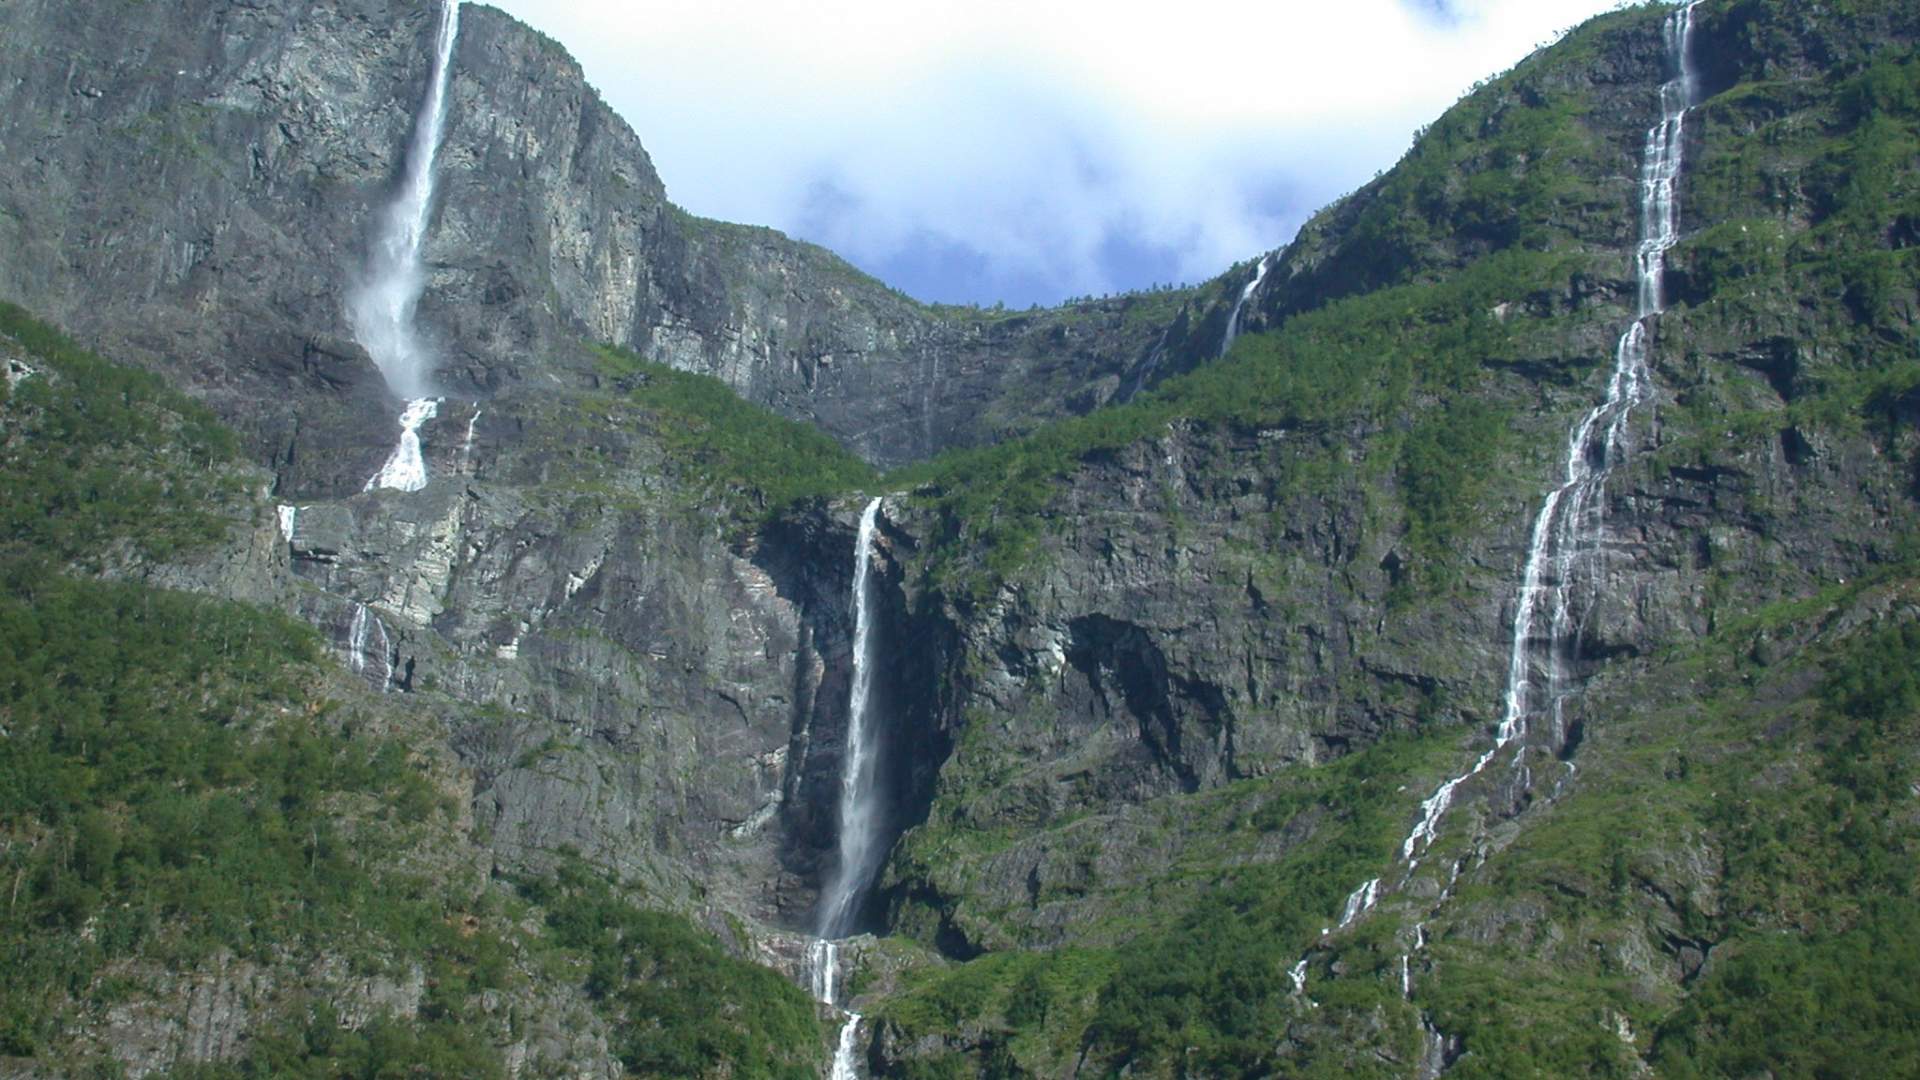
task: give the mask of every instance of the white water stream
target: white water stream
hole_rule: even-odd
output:
[[[1593,589],[1592,564],[1605,539],[1605,483],[1625,451],[1631,414],[1653,395],[1649,335],[1665,305],[1663,284],[1667,256],[1679,237],[1675,185],[1682,169],[1686,117],[1694,102],[1697,85],[1690,61],[1694,10],[1700,0],[1691,0],[1667,16],[1663,36],[1674,76],[1660,88],[1660,120],[1646,134],[1640,183],[1640,239],[1636,252],[1637,307],[1634,319],[1619,339],[1606,397],[1570,430],[1565,452],[1564,480],[1547,495],[1531,530],[1528,555],[1515,603],[1503,713],[1493,744],[1464,772],[1443,782],[1421,805],[1421,816],[1405,839],[1400,852],[1408,877],[1418,868],[1421,854],[1437,839],[1440,823],[1464,783],[1483,772],[1503,750],[1528,736],[1537,720],[1548,720],[1556,745],[1565,741],[1563,706],[1570,689],[1568,663],[1577,638],[1577,589]],[[1349,897],[1339,926],[1344,930],[1379,899],[1379,880],[1364,883]],[[1399,972],[1403,996],[1412,999],[1412,958],[1402,955]],[[1288,972],[1297,995],[1305,989],[1305,959]],[[1413,951],[1425,951],[1428,940],[1424,922],[1416,927]],[[1456,862],[1440,900],[1450,897],[1462,867]],[[1229,345],[1238,313],[1229,326]],[[1439,1037],[1428,1027],[1431,1042]]]
[[[1271,255],[1261,257],[1257,264],[1254,276],[1243,289],[1230,312],[1219,351],[1219,355],[1223,357],[1228,353],[1238,334],[1243,310],[1268,273]]]
[[[1631,413],[1652,395],[1652,377],[1649,365],[1649,329],[1664,309],[1663,282],[1666,256],[1678,238],[1675,184],[1681,170],[1686,115],[1693,103],[1694,85],[1690,54],[1695,0],[1669,15],[1664,29],[1668,53],[1677,75],[1660,89],[1661,119],[1647,134],[1641,175],[1641,239],[1636,252],[1637,308],[1635,318],[1618,342],[1614,368],[1605,399],[1572,428],[1565,451],[1565,480],[1547,495],[1533,528],[1522,583],[1516,598],[1503,714],[1494,744],[1468,771],[1443,783],[1422,805],[1422,816],[1402,845],[1402,858],[1416,866],[1418,854],[1436,838],[1438,826],[1461,784],[1484,770],[1498,752],[1528,734],[1533,721],[1544,714],[1552,721],[1556,739],[1565,738],[1562,720],[1568,655],[1575,642],[1575,589],[1588,582],[1586,573],[1605,536],[1605,483],[1622,454]]]
[[[851,933],[860,901],[878,868],[883,821],[878,789],[876,729],[869,714],[873,678],[871,588],[870,580],[871,554],[881,502],[877,497],[868,503],[859,522],[853,590],[854,631],[851,686],[841,772],[837,865],[821,895],[818,935],[831,940]]]
[[[851,686],[841,766],[837,863],[820,896],[816,938],[808,952],[809,985],[814,996],[829,1007],[840,1008],[837,998],[840,950],[837,940],[854,932],[860,902],[877,871],[882,849],[883,810],[878,781],[877,728],[870,715],[873,679],[871,556],[882,502],[876,497],[864,508],[857,531],[852,598],[854,621]],[[845,1018],[839,1033],[830,1080],[856,1080],[857,1037],[862,1015],[843,1009]]]
[[[347,315],[356,337],[367,350],[393,392],[408,402],[400,420],[402,432],[399,444],[381,471],[368,481],[367,490],[384,487],[413,492],[426,485],[426,468],[420,450],[419,427],[436,414],[438,402],[428,395],[433,359],[414,322],[417,306],[426,285],[421,253],[432,210],[436,159],[443,136],[452,56],[458,31],[460,0],[442,0],[428,95],[416,119],[407,153],[402,183],[392,202],[385,208],[363,280],[347,297]]]
[[[393,676],[392,643],[382,620],[365,604],[357,603],[349,630],[348,652],[350,669],[361,675],[374,687],[384,693],[389,687]]]
[[[467,426],[462,447],[461,468],[463,472],[471,472],[471,458],[478,422],[482,414],[482,410],[476,407]]]
[[[817,1000],[830,1007],[839,1008],[837,989],[839,978],[839,946],[837,942],[817,937],[810,945],[807,960],[807,971],[810,991]],[[863,1016],[850,1010],[845,1010],[845,1018],[838,1036],[830,1075],[833,1080],[857,1080],[855,1062],[858,1028]]]
[[[436,416],[441,399],[423,398],[410,401],[400,417],[401,435],[399,442],[380,471],[367,482],[363,490],[389,489],[409,492],[423,489],[427,485],[428,476],[419,430],[424,423]]]

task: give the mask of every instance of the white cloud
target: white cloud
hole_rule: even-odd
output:
[[[823,243],[901,287],[926,299],[1025,302],[1214,276],[1232,263],[1285,243],[1308,213],[1393,163],[1417,126],[1430,121],[1474,82],[1509,66],[1564,28],[1615,4],[1612,0],[1286,0],[1141,5],[1109,0],[813,0],[807,3],[577,0],[493,0],[562,42],[646,144],[675,201],[698,214],[771,226]]]

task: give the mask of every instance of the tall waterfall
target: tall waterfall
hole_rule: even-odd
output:
[[[425,486],[427,477],[419,446],[418,428],[438,410],[429,395],[432,358],[415,325],[415,312],[426,283],[420,256],[431,214],[437,153],[442,140],[453,51],[458,31],[460,0],[443,0],[436,36],[436,48],[427,98],[416,117],[400,188],[382,214],[363,280],[349,295],[347,314],[353,331],[381,371],[391,391],[409,402],[401,418],[402,440],[385,467],[368,482],[368,490],[380,487],[411,491]]]
[[[1694,103],[1696,86],[1691,64],[1693,13],[1700,0],[1691,0],[1668,15],[1663,31],[1672,77],[1660,87],[1660,119],[1646,134],[1640,182],[1640,239],[1636,252],[1637,305],[1634,319],[1619,339],[1606,397],[1570,429],[1565,454],[1565,479],[1547,495],[1531,530],[1528,556],[1516,598],[1502,719],[1493,744],[1465,772],[1446,781],[1421,804],[1421,817],[1402,843],[1401,858],[1412,875],[1462,784],[1484,771],[1505,748],[1527,737],[1537,720],[1547,720],[1556,742],[1564,739],[1563,706],[1570,689],[1568,663],[1577,640],[1575,590],[1592,587],[1591,572],[1605,536],[1605,483],[1624,452],[1630,414],[1652,396],[1649,333],[1664,309],[1663,279],[1667,255],[1679,236],[1675,186],[1681,170],[1686,115]],[[1363,883],[1347,900],[1339,926],[1343,930],[1373,908],[1381,892],[1378,878]],[[1401,993],[1411,1000],[1414,978],[1409,954],[1400,958]],[[1297,995],[1305,990],[1307,961],[1303,959],[1288,973]],[[1424,952],[1428,940],[1424,922],[1416,926],[1413,952]],[[1462,869],[1456,863],[1441,898],[1450,897]],[[1429,1050],[1443,1042],[1428,1022]]]
[[[877,770],[878,758],[877,730],[870,716],[873,680],[871,555],[882,501],[876,497],[864,507],[857,533],[852,599],[854,618],[851,689],[842,759],[838,807],[839,829],[837,863],[820,896],[816,937],[808,953],[809,986],[817,1000],[838,1009],[839,939],[853,932],[861,899],[877,871],[882,849],[883,810]],[[856,1080],[855,1053],[861,1014],[845,1009],[832,1064],[831,1080]]]
[[[842,938],[852,931],[860,900],[878,868],[883,821],[877,770],[877,732],[869,714],[873,679],[871,553],[881,502],[877,497],[866,505],[858,529],[853,590],[854,631],[851,689],[843,754],[838,809],[839,817],[838,862],[820,898],[818,933],[823,938]]]
[[[1660,88],[1660,121],[1647,131],[1640,182],[1640,241],[1636,252],[1637,306],[1635,317],[1619,340],[1606,398],[1570,429],[1565,455],[1565,480],[1547,495],[1532,529],[1528,557],[1516,599],[1503,713],[1494,743],[1467,772],[1442,784],[1422,805],[1422,817],[1403,843],[1402,857],[1411,863],[1435,839],[1440,821],[1462,783],[1481,772],[1506,746],[1526,737],[1537,719],[1550,722],[1556,740],[1564,738],[1562,711],[1567,691],[1567,662],[1576,643],[1576,589],[1591,586],[1592,564],[1605,537],[1605,483],[1623,453],[1631,413],[1652,395],[1649,332],[1664,308],[1663,282],[1666,257],[1679,235],[1675,185],[1682,166],[1686,115],[1694,103],[1695,81],[1691,66],[1692,13],[1700,0],[1693,0],[1667,16],[1663,31],[1673,77]]]
[[[1219,356],[1225,356],[1229,351],[1238,334],[1243,309],[1263,281],[1268,271],[1271,255],[1261,257],[1256,267],[1254,276],[1243,289],[1230,311],[1219,352]]]

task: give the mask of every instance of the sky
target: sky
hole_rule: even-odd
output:
[[[1394,164],[1415,133],[1470,88],[1618,0],[1186,0],[1148,5],[1118,0],[490,0],[565,45],[613,108],[635,128],[676,203],[698,215],[771,227],[825,246],[919,300],[1015,307],[1207,279],[1287,242],[1310,214]]]

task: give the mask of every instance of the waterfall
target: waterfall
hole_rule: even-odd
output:
[[[426,483],[423,462],[416,474],[410,467],[419,460],[418,427],[435,414],[427,394],[433,360],[415,325],[415,312],[426,283],[420,256],[433,204],[435,161],[443,134],[452,55],[458,30],[460,0],[443,0],[436,36],[436,49],[427,97],[415,121],[400,188],[383,213],[362,282],[348,296],[348,318],[354,332],[384,376],[390,390],[409,402],[401,418],[401,442],[389,463],[367,486],[417,490]],[[413,484],[405,488],[391,479]]]
[[[1376,904],[1379,893],[1380,879],[1376,877],[1366,882],[1355,890],[1348,898],[1345,904],[1338,928],[1345,929],[1354,923]]]
[[[1262,283],[1268,271],[1271,255],[1261,257],[1256,267],[1254,276],[1243,289],[1230,312],[1218,355],[1223,357],[1228,353],[1238,334],[1242,310]]]
[[[1604,485],[1622,455],[1630,414],[1652,396],[1648,333],[1664,309],[1663,279],[1667,254],[1679,236],[1675,184],[1681,171],[1686,116],[1693,104],[1695,85],[1690,56],[1696,0],[1668,15],[1663,34],[1674,77],[1660,87],[1660,120],[1647,132],[1640,179],[1641,238],[1636,251],[1637,305],[1636,316],[1620,338],[1606,397],[1571,429],[1565,453],[1565,480],[1547,495],[1533,527],[1522,582],[1516,597],[1503,714],[1493,746],[1466,772],[1445,782],[1422,805],[1421,818],[1402,844],[1402,858],[1416,866],[1418,854],[1436,838],[1438,826],[1461,784],[1484,770],[1501,750],[1527,735],[1534,720],[1546,715],[1557,739],[1564,738],[1562,710],[1567,690],[1567,659],[1576,641],[1574,589],[1587,580],[1605,533]]]
[[[807,958],[808,987],[815,998],[829,1007],[838,1008],[837,996],[839,947],[835,941],[817,937],[810,945]],[[854,1063],[858,1030],[862,1015],[848,1009],[837,1039],[831,1074],[832,1080],[858,1080]]]
[[[350,669],[365,678],[372,687],[384,693],[391,683],[393,670],[391,641],[383,622],[366,604],[357,603],[349,630],[348,653]]]
[[[829,1006],[835,1005],[838,956],[838,943],[819,937],[810,944],[808,956],[809,989],[816,999]]]
[[[291,544],[295,536],[299,509],[296,505],[279,504],[276,509],[279,528],[285,542]]]
[[[876,726],[869,716],[873,678],[871,556],[882,501],[876,497],[865,506],[857,531],[852,599],[854,622],[851,688],[841,767],[837,864],[821,894],[816,938],[808,949],[809,990],[824,1005],[836,1008],[840,950],[836,940],[852,933],[861,899],[878,869],[883,821],[877,766]],[[861,1014],[843,1009],[845,1018],[838,1034],[830,1080],[858,1080],[855,1059]]]
[[[1694,10],[1701,0],[1691,0],[1669,14],[1662,30],[1673,77],[1660,87],[1660,119],[1646,134],[1640,181],[1640,239],[1636,252],[1637,305],[1634,318],[1619,340],[1605,399],[1571,428],[1566,446],[1564,480],[1547,494],[1531,529],[1528,555],[1516,599],[1502,714],[1493,743],[1468,770],[1443,782],[1421,805],[1421,816],[1403,842],[1400,854],[1410,876],[1419,864],[1419,855],[1437,839],[1439,825],[1461,785],[1484,771],[1505,748],[1528,736],[1535,720],[1546,717],[1558,742],[1565,738],[1562,710],[1569,688],[1566,662],[1576,642],[1574,587],[1591,584],[1591,564],[1605,537],[1604,485],[1623,454],[1630,414],[1652,396],[1649,332],[1664,308],[1663,279],[1667,255],[1678,239],[1678,216],[1675,186],[1681,171],[1686,116],[1694,103],[1696,84],[1690,61]],[[1346,929],[1378,901],[1379,878],[1364,883],[1348,897],[1338,928]],[[1425,1018],[1428,1061],[1423,1076],[1443,1067],[1446,1042]],[[1400,957],[1402,996],[1411,1001],[1413,985],[1410,955]],[[1289,971],[1296,996],[1305,990],[1306,958]],[[1429,942],[1424,922],[1416,925],[1413,952],[1424,952]],[[1456,861],[1439,903],[1451,897],[1462,867]],[[1265,264],[1243,294],[1242,304],[1264,277]],[[1227,332],[1230,346],[1239,311],[1237,304]]]
[[[482,410],[476,406],[467,426],[462,446],[461,467],[463,472],[470,472],[471,456],[478,422],[482,414]]]
[[[830,1080],[859,1080],[855,1065],[856,1044],[858,1033],[858,1026],[862,1018],[860,1014],[849,1012],[847,1020],[840,1031],[831,1068]]]
[[[400,417],[401,433],[400,441],[380,471],[367,482],[363,490],[390,489],[411,492],[425,488],[428,479],[421,441],[418,432],[423,423],[437,415],[439,399],[422,398],[410,401]]]
[[[1164,358],[1168,341],[1174,324],[1170,322],[1163,330],[1156,343],[1141,362],[1124,388],[1114,399],[1120,402],[1130,402],[1144,390]],[[1217,356],[1224,357],[1237,337],[1243,309],[1261,284],[1269,269],[1271,258],[1270,254],[1261,258],[1256,266],[1254,277],[1243,287],[1228,315],[1227,323]]]
[[[873,680],[871,554],[881,502],[877,497],[867,504],[858,527],[853,588],[854,634],[852,658],[852,681],[843,751],[839,804],[838,863],[821,896],[818,932],[822,938],[842,938],[852,931],[860,900],[878,868],[882,820],[878,782],[876,726],[868,714]]]

